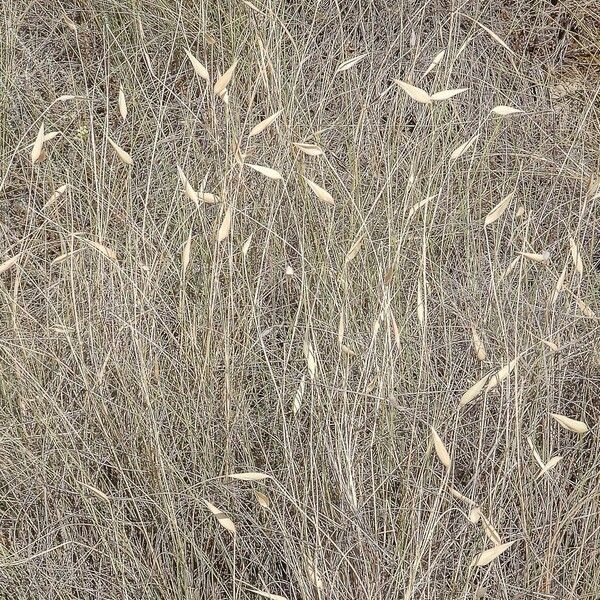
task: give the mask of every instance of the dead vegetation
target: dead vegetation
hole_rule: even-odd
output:
[[[0,8],[0,113],[0,597],[20,599],[114,598],[429,599],[439,598],[592,599],[600,597],[598,443],[600,364],[599,310],[600,134],[598,14],[593,0],[522,3],[378,2],[157,1],[153,2],[5,0]]]

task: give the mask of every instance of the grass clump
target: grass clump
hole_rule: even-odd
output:
[[[45,2],[5,1],[0,9],[0,416],[0,598],[333,598],[597,598],[600,594],[597,544],[598,514],[599,259],[600,195],[597,13],[593,2],[533,3],[362,3],[189,2],[185,0]]]

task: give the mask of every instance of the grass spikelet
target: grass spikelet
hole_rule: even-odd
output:
[[[246,166],[260,173],[266,177],[273,180],[282,180],[283,178],[280,172],[279,172],[274,169],[267,167],[259,165],[247,163],[246,162]]]
[[[478,506],[473,506],[470,510],[468,514],[468,519],[471,523],[476,524],[480,521],[482,514],[481,516],[481,511]]]
[[[551,299],[551,304],[554,305],[558,299],[563,289],[564,282],[566,277],[567,270],[567,266],[565,265],[554,287],[553,293]]]
[[[454,161],[462,156],[474,145],[480,135],[476,134],[471,138],[467,141],[455,149],[450,156],[450,161]]]
[[[304,374],[300,381],[300,383],[294,397],[292,409],[294,414],[297,414],[301,408],[303,398],[306,384],[306,380]]]
[[[42,209],[46,209],[51,206],[64,194],[68,187],[66,183],[57,188],[50,197]]]
[[[255,496],[258,503],[262,508],[268,508],[270,504],[269,498],[268,497],[265,493],[258,491],[255,490]]]
[[[430,428],[435,450],[439,460],[446,469],[451,469],[451,459],[449,454],[443,442],[435,429],[432,425]]]
[[[118,101],[118,105],[120,114],[123,120],[125,121],[127,117],[128,113],[127,105],[125,96],[122,85],[119,86]]]
[[[219,202],[219,197],[214,194],[205,192],[199,194],[199,200],[207,204],[214,204],[218,202]]]
[[[464,495],[460,492],[454,488],[450,487],[449,490],[452,496],[465,503],[470,506],[475,506],[477,503],[473,500]]]
[[[364,53],[346,60],[341,63],[336,69],[336,73],[340,73],[350,69],[356,65],[364,59],[368,54]]]
[[[473,562],[471,563],[471,567],[481,567],[485,566],[489,564],[496,559],[513,545],[516,541],[512,541],[506,543],[495,546],[483,552],[474,558]]]
[[[294,143],[293,145],[306,155],[311,156],[322,156],[324,153],[322,149],[318,146],[314,144],[306,143]]]
[[[573,237],[569,237],[570,250],[572,259],[575,267],[576,272],[580,275],[583,275],[584,268],[579,248],[576,242]]]
[[[270,126],[281,114],[284,110],[280,110],[263,120],[253,127],[248,136],[249,137],[258,135]]]
[[[364,239],[364,235],[360,235],[352,245],[348,251],[345,257],[344,263],[347,265],[357,256],[363,244]]]
[[[489,381],[487,385],[486,390],[488,392],[495,388],[505,380],[507,379],[514,369],[518,361],[518,357],[511,361],[503,367],[495,374],[490,376]]]
[[[425,303],[423,291],[423,285],[420,278],[418,282],[417,293],[417,317],[420,324],[423,325],[425,322]]]
[[[504,213],[508,207],[514,196],[516,192],[513,191],[501,200],[488,214],[485,218],[484,225],[486,227],[490,225],[499,219]]]
[[[517,254],[524,257],[533,262],[539,263],[545,265],[549,264],[550,258],[550,253],[547,251],[541,253],[517,252]]]
[[[43,141],[45,143],[54,139],[59,135],[60,135],[60,132],[56,131],[51,131],[53,132],[46,133],[44,134]]]
[[[519,109],[508,106],[503,105],[499,105],[492,108],[491,112],[498,116],[508,116],[523,113],[523,111]]]
[[[228,477],[234,479],[250,482],[261,481],[271,478],[271,476],[260,472],[243,472],[239,473],[229,474]]]
[[[437,102],[447,100],[456,96],[463,93],[469,90],[466,88],[462,88],[458,89],[452,89],[440,91],[435,93],[430,96],[430,99]]]
[[[304,351],[308,372],[311,380],[314,380],[316,378],[317,370],[317,363],[315,357],[314,351],[312,345],[309,341],[306,341],[304,345]]]
[[[78,481],[78,483],[91,492],[95,496],[105,502],[110,502],[110,498],[106,494],[96,487],[81,481]]]
[[[222,511],[214,505],[205,499],[204,501],[205,504],[210,511],[215,517],[221,526],[232,533],[236,534],[236,528],[232,520]]]
[[[187,240],[182,251],[182,256],[181,260],[182,264],[182,279],[185,279],[186,272],[190,262],[191,247],[192,237],[192,231],[190,230]]]
[[[88,244],[99,252],[104,256],[110,260],[117,260],[117,255],[115,251],[108,247],[103,244],[90,240],[85,240]]]
[[[504,42],[504,40],[493,31],[478,21],[474,19],[472,19],[477,25],[487,33],[499,44],[506,49],[509,53],[514,55],[514,51]]]
[[[534,445],[533,441],[530,436],[527,436],[527,441],[529,445],[533,455],[540,468],[544,468],[544,464],[541,458]]]
[[[310,188],[318,198],[318,199],[327,204],[334,205],[335,202],[331,194],[311,180],[305,177],[304,179]]]
[[[116,153],[120,161],[125,164],[129,166],[133,165],[133,160],[129,153],[127,152],[117,144],[112,139],[108,137],[107,139],[109,143],[112,147]]]
[[[191,200],[197,205],[199,204],[199,198],[197,192],[193,188],[189,182],[181,167],[177,166],[178,173],[180,181],[184,189],[184,193],[187,198]]]
[[[506,279],[519,263],[522,257],[518,256],[513,259],[509,265],[503,272],[500,277],[500,280]]]
[[[562,427],[567,430],[577,434],[583,434],[588,433],[589,429],[587,425],[584,421],[577,420],[557,413],[552,413],[551,415],[554,419]]]
[[[42,155],[43,150],[44,136],[44,124],[42,123],[39,128],[38,133],[31,152],[31,157],[32,165],[39,161]]]
[[[432,200],[437,196],[429,196],[424,199],[416,203],[409,209],[407,217],[409,219],[413,217],[419,210],[425,206]]]
[[[459,403],[460,406],[464,406],[472,401],[478,397],[481,393],[488,382],[490,376],[486,375],[469,388],[461,397]]]
[[[425,104],[431,104],[432,100],[431,96],[424,90],[406,82],[398,79],[394,79],[394,82],[410,97],[414,100],[420,103]]]
[[[341,344],[340,348],[343,354],[348,355],[346,356],[352,357],[356,356],[356,351],[355,353],[353,349],[348,346],[344,344]]]
[[[558,352],[559,348],[557,344],[550,340],[541,339],[541,343],[543,344],[549,348],[554,352]]]
[[[434,57],[431,63],[425,72],[423,76],[427,76],[430,72],[438,66],[443,59],[445,55],[445,50],[442,50]]]
[[[581,299],[577,297],[576,296],[575,300],[578,307],[582,314],[588,318],[595,318],[596,316],[595,312]]]
[[[232,79],[235,69],[237,65],[237,60],[234,60],[231,66],[219,77],[214,86],[214,94],[218,96],[222,96]],[[223,98],[224,102],[225,100],[224,96]]]
[[[540,471],[536,477],[536,479],[540,479],[542,477],[551,470],[562,460],[562,456],[558,455],[553,457],[544,465],[542,467]]]
[[[7,271],[17,264],[21,256],[21,253],[19,253],[14,256],[6,260],[0,264],[0,274],[1,274]]]
[[[185,52],[187,56],[191,63],[195,73],[202,79],[208,82],[210,81],[210,77],[208,72],[204,65],[192,54],[190,50],[186,49]]]
[[[221,243],[229,237],[231,228],[232,216],[232,210],[230,206],[226,210],[225,214],[217,234],[217,243]]]
[[[242,254],[245,258],[246,257],[249,251],[252,242],[253,234],[250,234],[244,243],[242,247]]]
[[[482,527],[486,536],[491,540],[494,545],[498,545],[502,543],[500,536],[497,530],[485,516],[485,515],[481,514],[481,521]]]
[[[478,360],[482,362],[486,359],[486,353],[484,345],[474,325],[471,325],[471,328],[474,353]]]
[[[287,598],[283,596],[255,589],[249,589],[249,591],[261,597],[266,598],[270,600],[287,600]]]
[[[314,566],[313,566],[312,562],[307,559],[305,561],[305,567],[308,579],[318,590],[323,589],[324,586],[323,581],[321,576]]]

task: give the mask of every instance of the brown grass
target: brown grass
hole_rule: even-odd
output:
[[[262,593],[293,599],[458,599],[588,600],[600,598],[598,439],[600,368],[599,60],[597,3],[592,0],[521,2],[355,2],[3,0],[0,11],[0,599],[250,599]],[[427,93],[467,89],[449,99],[419,103],[393,81],[414,85]],[[41,125],[55,133],[32,166],[31,153]],[[484,383],[459,411],[460,397],[479,380]],[[278,181],[252,169],[264,165],[282,176]],[[278,117],[253,137],[251,130],[274,114]],[[524,112],[496,115],[491,109],[507,106]],[[208,72],[195,71],[188,50]],[[485,351],[474,353],[474,329]]]

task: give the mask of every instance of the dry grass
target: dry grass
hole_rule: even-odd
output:
[[[595,599],[600,597],[599,488],[600,295],[598,194],[600,125],[598,16],[595,0],[521,2],[308,2],[155,0],[4,0],[0,7],[0,440],[0,597],[15,599],[242,599],[258,597],[252,590],[293,599],[468,599]],[[487,375],[474,398],[458,409],[464,392]],[[503,116],[490,112],[500,105],[524,111]],[[42,124],[46,142],[33,148]]]

